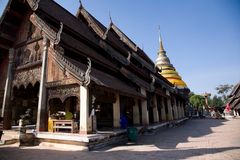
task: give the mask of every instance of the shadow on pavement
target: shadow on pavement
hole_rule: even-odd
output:
[[[211,129],[213,127],[217,127],[222,125],[228,120],[218,119],[192,119],[194,120],[189,120],[184,124],[177,127],[172,128],[168,128],[155,134],[151,135],[146,135],[140,136],[138,141],[137,143],[138,145],[147,144],[152,144],[161,149],[174,149],[180,143],[188,142],[188,138],[193,137],[193,138],[200,137],[213,133]]]
[[[240,151],[240,147],[229,147],[213,149],[205,148],[194,149],[178,150],[173,150],[147,151],[133,151],[129,150],[105,151],[84,152],[78,151],[61,151],[40,149],[20,149],[17,147],[13,147],[9,148],[0,148],[0,160],[30,160],[34,159],[41,160],[75,160],[79,159],[84,160],[93,160],[97,159],[112,160],[116,160],[131,159],[135,160],[135,159],[139,160],[154,159],[154,160],[159,159],[170,160],[190,158],[195,156],[199,156],[208,154],[213,157],[215,155],[213,154],[227,151],[238,150]],[[238,158],[240,155],[231,155],[229,158],[226,154],[225,158],[232,159]]]
[[[188,142],[188,138],[195,138],[204,136],[213,133],[211,127],[217,127],[223,125],[226,120],[219,120],[211,119],[213,120],[203,119],[188,120],[185,124],[174,128],[169,128],[156,133],[152,135],[145,135],[139,136],[138,142],[134,144],[128,144],[116,147],[110,147],[104,148],[100,150],[88,152],[89,151],[61,151],[45,149],[33,148],[29,147],[29,148],[7,147],[0,147],[0,160],[28,160],[37,159],[52,160],[56,159],[58,160],[89,159],[102,159],[106,160],[115,159],[113,160],[132,159],[142,160],[149,159],[165,159],[163,160],[172,159],[184,159],[196,156],[207,155],[213,155],[217,153],[230,151],[232,153],[233,150],[236,154],[226,155],[220,158],[229,159],[236,159],[240,157],[240,150],[240,146],[234,147],[210,148],[206,148],[198,146],[200,148],[195,148],[191,146],[189,148],[185,147],[180,148],[182,149],[177,148],[177,144]],[[142,148],[144,147],[148,147],[148,149]],[[132,147],[128,146],[132,145]]]

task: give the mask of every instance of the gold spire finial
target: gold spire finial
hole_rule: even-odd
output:
[[[158,26],[159,36],[159,42],[160,46],[159,51],[162,52],[160,51],[165,51],[163,47],[162,38],[160,30],[160,25]]]
[[[111,13],[109,9],[109,16],[111,25],[112,23]]]
[[[83,5],[82,0],[79,0],[80,6],[80,8],[83,8]]]

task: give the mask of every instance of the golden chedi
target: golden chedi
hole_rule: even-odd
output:
[[[158,52],[158,56],[156,60],[156,64],[155,64],[158,69],[161,70],[160,74],[164,77],[175,86],[179,88],[187,88],[187,86],[185,82],[183,81],[181,77],[173,66],[170,62],[170,61],[166,54],[166,51],[164,50],[162,40],[160,40],[160,47]]]

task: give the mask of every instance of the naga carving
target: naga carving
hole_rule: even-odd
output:
[[[154,85],[156,80],[155,76],[151,75],[150,74],[152,81],[150,85],[150,90],[153,92],[155,88]]]
[[[83,82],[85,86],[88,86],[90,83],[90,78],[91,66],[91,62],[90,58],[86,58],[88,59],[88,67],[84,75],[84,82]]]
[[[64,72],[68,71],[76,78],[83,84],[81,85],[88,86],[90,82],[91,62],[90,58],[87,58],[88,62],[88,66],[86,72],[84,73],[78,66],[74,64],[66,58],[64,56],[64,49],[62,47],[58,46],[56,46],[54,52],[53,56],[54,58],[57,62],[62,68]]]
[[[63,30],[63,24],[64,23],[60,22],[60,28],[58,32],[56,32],[51,28],[39,17],[34,13],[30,16],[30,20],[33,24],[41,29],[42,29],[42,30],[50,40],[54,42],[54,44],[58,44],[60,42],[62,30]]]
[[[39,4],[40,0],[27,0],[28,3],[32,10],[35,11],[38,9],[38,2]]]

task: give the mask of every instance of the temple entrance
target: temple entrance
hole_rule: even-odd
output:
[[[33,87],[32,84],[28,84],[26,88],[22,85],[19,88],[15,87],[13,88],[13,92],[12,111],[12,125],[17,125],[21,115],[25,114],[25,113],[27,109],[31,109],[30,115],[30,124],[35,126],[37,118],[38,102],[38,96],[40,83],[38,82],[37,81]]]
[[[97,102],[96,105],[97,106],[96,109],[97,126],[98,129],[113,128],[113,104],[111,103],[101,102]]]
[[[78,104],[78,98],[74,96],[72,96],[65,99],[63,103],[60,98],[53,98],[49,100],[48,105],[49,105],[48,112],[49,119],[48,122],[48,131],[51,132],[55,131],[64,132],[69,132],[69,131],[73,132],[77,132],[78,130],[79,122],[79,118],[80,108]],[[62,124],[63,124],[67,122],[73,126],[68,127],[66,126],[59,127],[59,125],[57,130],[54,130],[54,127],[58,127],[53,125],[55,125],[54,122],[59,122],[60,125],[60,120]]]
[[[130,98],[125,96],[121,96],[120,99],[120,112],[121,116],[125,116],[127,119],[128,126],[133,126],[133,107],[135,103],[133,99],[134,98]]]

